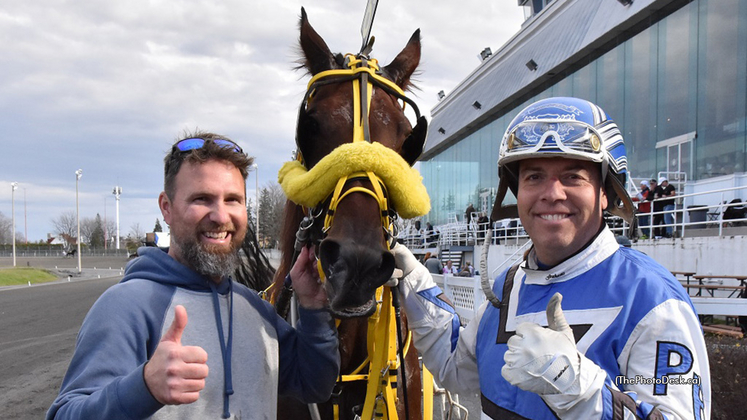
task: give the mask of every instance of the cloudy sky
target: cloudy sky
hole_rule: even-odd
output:
[[[92,0],[37,0],[0,2],[0,173],[0,213],[11,218],[11,181],[20,183],[15,193],[16,230],[35,242],[53,232],[51,220],[66,211],[75,211],[75,170],[83,169],[79,192],[81,218],[99,215],[113,221],[115,213],[114,186],[121,186],[120,232],[125,237],[137,223],[143,231],[151,231],[159,214],[156,198],[162,187],[162,158],[183,130],[198,128],[219,133],[236,140],[257,161],[259,188],[277,179],[277,170],[292,155],[296,112],[308,78],[294,69],[300,11],[304,5],[311,23],[334,52],[358,52],[361,42],[360,27],[367,0],[242,0],[131,0],[123,3]],[[515,0],[405,1],[380,0],[372,32],[376,40],[372,56],[388,65],[416,29],[420,28],[423,48],[417,91],[411,94],[428,117],[441,89],[448,93],[479,64],[477,54],[487,46],[495,51],[520,29],[524,13]],[[255,174],[248,175],[248,197],[255,199]]]

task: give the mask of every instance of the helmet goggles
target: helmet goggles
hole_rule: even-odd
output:
[[[516,125],[506,136],[503,163],[530,157],[536,153],[538,158],[543,155],[561,154],[595,162],[602,162],[605,155],[600,134],[591,126],[584,122],[568,119],[553,119],[544,118],[526,120]]]

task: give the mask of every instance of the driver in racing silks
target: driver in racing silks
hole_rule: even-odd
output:
[[[439,384],[454,392],[481,392],[482,418],[509,419],[710,419],[711,399],[709,367],[702,329],[689,296],[669,271],[641,252],[620,246],[602,218],[605,211],[622,217],[634,226],[634,209],[625,188],[627,161],[623,140],[617,125],[595,104],[575,98],[548,98],[529,105],[514,118],[502,139],[498,163],[500,183],[491,221],[518,215],[533,244],[523,261],[498,275],[492,287],[493,299],[479,307],[476,316],[463,330],[452,307],[438,297],[442,294],[429,273],[403,245],[393,249],[398,265],[404,274],[399,286],[416,347]],[[516,206],[504,206],[504,197],[509,188],[516,198]]]

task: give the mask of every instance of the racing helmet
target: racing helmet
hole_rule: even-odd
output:
[[[516,195],[518,191],[518,162],[523,159],[560,157],[590,161],[600,164],[603,185],[608,199],[607,212],[622,218],[630,224],[635,224],[635,208],[624,186],[627,174],[627,160],[623,138],[617,126],[600,107],[586,100],[568,97],[552,97],[535,102],[523,109],[511,122],[507,128],[500,145],[498,164],[500,183],[491,219],[498,220],[508,217],[519,217],[515,206],[503,206],[502,203],[508,188]]]

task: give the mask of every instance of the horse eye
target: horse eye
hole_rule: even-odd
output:
[[[316,119],[307,112],[302,112],[299,117],[298,126],[299,135],[301,135],[301,137],[312,136],[319,132],[319,125]]]

